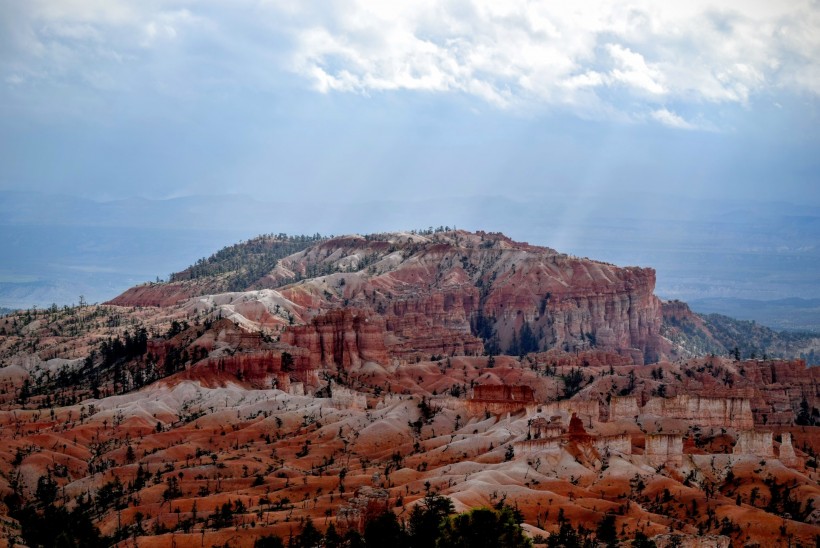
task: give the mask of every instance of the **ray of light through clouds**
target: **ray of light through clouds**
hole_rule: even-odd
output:
[[[302,178],[314,192],[342,180],[366,193],[386,174],[377,160],[368,170],[348,156],[366,149],[401,162],[400,152],[425,158],[434,143],[455,147],[453,157],[419,168],[415,184],[439,183],[456,172],[466,179],[452,191],[473,187],[488,194],[499,181],[487,180],[524,149],[535,147],[528,132],[554,136],[539,144],[549,148],[558,138],[574,142],[579,155],[592,151],[584,121],[617,128],[635,143],[623,146],[623,154],[657,138],[658,127],[679,131],[764,134],[762,120],[804,148],[817,144],[808,120],[815,116],[820,79],[820,12],[817,2],[552,2],[471,0],[396,2],[371,0],[314,2],[264,1],[122,0],[0,0],[3,137],[12,142],[0,172],[3,188],[36,183],[52,188],[74,184],[88,195],[113,197],[166,190],[165,195],[218,191],[227,177],[242,191],[265,189],[262,179]],[[587,179],[576,165],[539,170],[540,178],[563,183]],[[457,129],[465,126],[487,135],[485,144],[468,147]],[[26,161],[35,151],[69,167],[68,171]],[[96,184],[92,180],[116,177],[127,190]],[[480,156],[495,166],[469,167],[467,156]],[[117,168],[150,156],[152,160],[122,174]],[[208,166],[206,158],[218,151],[225,155],[221,166]],[[728,138],[721,141],[730,155],[741,144]],[[518,190],[538,191],[538,186],[519,181]],[[308,157],[325,159],[324,167],[313,166]],[[174,155],[161,146],[167,142],[179,148]],[[92,166],[102,152],[112,160]],[[361,136],[358,148],[347,132]],[[306,135],[324,133],[318,142]],[[699,147],[692,139],[681,147]]]

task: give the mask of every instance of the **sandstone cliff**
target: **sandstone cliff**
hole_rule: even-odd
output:
[[[622,267],[562,254],[548,248],[519,243],[499,234],[452,231],[425,235],[404,233],[343,237],[316,241],[299,251],[277,259],[271,270],[247,285],[246,289],[276,289],[290,303],[285,306],[297,324],[305,324],[334,310],[354,308],[370,316],[382,317],[388,353],[406,359],[436,355],[463,355],[506,352],[514,354],[555,348],[571,351],[595,349],[617,353],[634,363],[653,362],[668,354],[672,346],[661,336],[662,314],[660,301],[654,296],[655,272],[650,268]],[[237,280],[217,276],[192,278],[190,272],[173,283],[139,286],[111,301],[122,306],[167,306],[194,295],[217,291]],[[326,365],[328,356],[340,357],[337,351],[321,353],[318,360]],[[287,337],[307,337],[304,332]],[[211,264],[211,271],[221,271]]]
[[[649,464],[656,467],[663,466],[680,467],[682,463],[683,447],[683,438],[681,434],[654,434],[645,436],[645,454]]]
[[[702,427],[729,427],[739,429],[752,429],[755,425],[749,400],[740,398],[707,398],[682,395],[673,398],[651,398],[642,409],[643,413],[661,417],[689,421]]]
[[[738,435],[736,444],[734,448],[733,453],[737,455],[751,455],[763,457],[774,457],[772,432],[752,431],[740,431]]]
[[[471,398],[467,402],[467,409],[470,414],[477,415],[484,413],[489,413],[500,415],[507,413],[515,413],[523,410],[535,403],[534,393],[530,386],[490,385],[480,385],[475,387]]]
[[[356,368],[369,361],[385,364],[389,361],[385,344],[385,331],[384,322],[381,318],[350,309],[333,311],[315,318],[307,325],[296,326],[284,332],[281,338],[282,342],[308,351],[309,367],[319,369]]]

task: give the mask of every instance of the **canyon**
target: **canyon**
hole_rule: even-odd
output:
[[[820,535],[820,495],[816,455],[820,448],[820,371],[795,358],[739,358],[682,302],[663,302],[654,295],[655,273],[650,268],[618,267],[511,240],[500,234],[447,230],[253,243],[255,269],[228,269],[218,254],[165,282],[136,286],[106,304],[24,311],[0,318],[0,478],[0,539],[19,546],[26,541],[25,509],[43,513],[43,494],[54,486],[53,507],[84,511],[112,546],[251,546],[265,534],[293,538],[311,521],[317,528],[362,531],[374,517],[388,510],[403,520],[431,491],[449,498],[458,512],[482,506],[514,505],[535,544],[546,544],[564,522],[591,532],[610,515],[625,546],[640,534],[667,545],[776,546],[811,546]]]

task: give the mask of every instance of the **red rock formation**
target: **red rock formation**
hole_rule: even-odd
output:
[[[569,400],[555,401],[538,404],[538,411],[543,413],[548,416],[557,415],[565,416],[565,420],[571,416],[576,415],[587,424],[591,426],[596,422],[600,421],[600,406],[598,401],[590,400],[582,400],[573,399]]]
[[[662,314],[664,323],[673,326],[687,326],[691,329],[697,329],[702,331],[707,334],[710,334],[709,330],[702,318],[691,310],[687,303],[678,300],[662,301]]]
[[[473,395],[473,399],[487,401],[521,402],[527,404],[535,402],[532,388],[528,386],[490,385],[479,385],[474,388]]]
[[[389,492],[385,489],[363,486],[356,490],[355,496],[345,505],[339,508],[338,517],[338,521],[343,530],[355,530],[361,533],[364,532],[365,525],[376,517],[389,509]]]
[[[564,430],[559,417],[556,422],[552,423],[543,417],[537,417],[528,423],[528,439],[536,440],[541,439],[557,438],[564,434]]]
[[[502,280],[499,289],[489,294],[484,313],[501,320],[500,333],[508,339],[526,319],[534,330],[544,329],[551,344],[561,347],[565,345],[574,346],[586,340],[602,348],[615,350],[628,356],[638,363],[657,360],[666,348],[659,334],[661,323],[660,301],[654,296],[655,273],[652,269],[629,268],[621,269],[600,263],[564,258],[551,265],[546,261],[533,259]],[[549,294],[543,316],[539,316],[540,300],[545,298]]]
[[[435,354],[477,354],[483,351],[483,343],[471,333],[474,325],[482,321],[491,327],[502,349],[513,347],[526,324],[540,349],[555,348],[584,350],[593,347],[625,356],[637,363],[657,360],[670,349],[661,335],[661,302],[654,296],[655,272],[648,268],[622,267],[563,255],[551,249],[515,242],[502,235],[456,231],[427,236],[393,234],[367,238],[347,237],[323,241],[283,259],[270,275],[250,286],[278,288],[297,308],[319,310],[321,315],[330,309],[354,307],[384,318],[384,330],[395,337],[390,351],[399,356]],[[134,288],[113,300],[112,304],[168,306],[193,295],[218,289],[225,283],[211,278]],[[333,272],[282,288],[296,275],[304,276],[311,272]]]
[[[588,443],[593,439],[586,431],[584,427],[583,422],[577,415],[576,413],[573,413],[570,420],[567,432],[567,436],[570,441],[578,443]]]
[[[679,386],[667,381],[670,395],[675,393],[711,399],[749,399],[755,425],[770,427],[782,427],[792,425],[804,399],[810,409],[820,406],[820,368],[807,368],[803,360],[749,360],[739,361],[714,356],[706,358],[688,360],[685,374]],[[750,424],[739,428],[750,429]]]
[[[791,433],[787,432],[783,432],[781,436],[781,440],[779,456],[779,460],[786,466],[795,467],[799,465],[799,461],[795,453],[792,443]]]
[[[751,429],[754,425],[753,417],[749,400],[738,398],[707,398],[694,396],[680,395],[673,398],[651,398],[642,409],[642,413],[655,415],[660,417],[690,421],[694,424],[706,427],[730,427],[740,429]]]
[[[133,287],[105,304],[133,307],[144,306],[153,306],[164,307],[171,306],[195,296],[206,293],[209,289],[220,290],[216,287],[211,287],[205,283],[201,285],[192,283],[175,282],[164,284],[146,284]]]
[[[538,363],[544,363],[550,366],[567,367],[626,366],[634,364],[633,360],[629,357],[611,351],[597,350],[588,350],[569,353],[562,350],[552,349],[546,352],[539,353],[535,356]]]
[[[346,309],[332,311],[317,317],[308,325],[296,326],[283,333],[280,340],[284,343],[307,350],[310,367],[317,369],[321,368],[328,369],[359,367],[364,362],[370,361],[385,364],[389,362],[385,341],[384,320],[356,310]]]
[[[518,441],[513,444],[515,456],[518,458],[530,456],[539,456],[549,452],[555,454],[560,451],[563,441],[559,438],[541,438],[543,439],[527,440]]]
[[[621,435],[601,436],[596,437],[593,441],[593,444],[601,456],[608,455],[614,453],[619,453],[623,455],[632,455],[632,440],[630,435],[626,434]]]
[[[820,368],[807,368],[804,360],[745,360],[736,365],[742,377],[748,381],[753,390],[752,407],[756,423],[762,425],[786,426],[792,424],[796,415],[800,410],[800,404],[805,399],[811,408],[820,407]]]
[[[311,367],[311,361],[306,352],[300,353],[298,349],[296,354],[291,354],[294,365],[287,370],[282,370],[282,351],[267,351],[244,354],[238,354],[216,358],[210,358],[196,366],[211,369],[217,372],[227,372],[242,380],[268,387],[275,386],[286,390],[289,383],[287,379],[291,377],[302,382],[309,382],[312,386],[319,383],[311,382],[316,368]]]
[[[474,388],[472,397],[467,402],[467,407],[470,413],[475,415],[486,412],[498,415],[506,413],[515,413],[523,410],[535,403],[534,394],[532,388],[528,386],[492,385],[479,385]]]

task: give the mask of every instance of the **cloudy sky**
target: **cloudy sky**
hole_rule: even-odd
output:
[[[544,196],[557,191],[587,196],[652,191],[667,196],[700,196],[717,199],[785,200],[820,206],[820,113],[820,5],[815,1],[672,2],[622,1],[547,2],[516,0],[397,1],[159,0],[0,0],[0,190],[42,190],[104,200],[136,196],[155,198],[230,192],[267,198],[358,200],[378,196],[400,199],[422,196]]]

